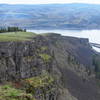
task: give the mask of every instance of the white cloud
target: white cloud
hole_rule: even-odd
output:
[[[52,3],[93,3],[98,4],[99,3],[100,5],[100,0],[0,0],[0,3],[4,3],[17,4],[21,4],[19,3],[24,4],[39,4]]]

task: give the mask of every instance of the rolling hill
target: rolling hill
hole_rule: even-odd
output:
[[[2,4],[0,4],[0,27],[11,26],[16,26],[29,29],[100,29],[100,5],[94,4],[76,4],[72,3],[74,4],[53,4],[29,5],[22,4],[18,5]]]

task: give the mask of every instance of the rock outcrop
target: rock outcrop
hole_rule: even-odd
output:
[[[38,35],[30,40],[32,41],[14,42],[0,42],[0,80],[1,82],[8,81],[17,81],[23,79],[29,79],[29,78],[41,76],[44,72],[49,73],[54,81],[51,81],[50,78],[46,78],[46,80],[43,80],[47,82],[48,83],[43,82],[43,84],[36,88],[35,95],[36,99],[39,100],[99,100],[100,97],[99,90],[98,86],[96,84],[94,75],[93,71],[94,67],[92,64],[92,60],[93,52],[89,43],[87,39],[81,39],[70,37],[65,37],[58,34],[46,34],[44,35]],[[45,84],[47,85],[45,87],[44,83]],[[39,95],[37,97],[36,93],[37,94]],[[33,82],[34,84],[34,80],[32,80]],[[49,92],[47,91],[50,90]]]

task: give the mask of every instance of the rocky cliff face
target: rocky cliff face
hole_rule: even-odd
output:
[[[43,37],[37,37],[39,38],[34,38],[33,41],[21,42],[4,42],[0,43],[0,63],[1,61],[0,66],[1,66],[0,69],[1,70],[0,74],[1,78],[0,77],[1,81],[4,80],[10,80],[22,78],[23,80],[23,78],[27,78],[38,75],[40,74],[42,70],[49,70],[49,66],[51,68],[52,64],[51,61],[52,60],[49,57],[49,56],[51,57],[49,51],[47,47],[48,44]],[[51,65],[46,65],[46,62],[43,61],[43,56],[45,60],[45,56],[47,56],[48,57],[47,60],[49,60],[50,59],[50,61],[50,62],[48,61]]]
[[[37,36],[32,39],[32,41],[14,42],[1,42],[0,45],[0,80],[1,82],[8,81],[21,81],[23,79],[28,79],[32,77],[34,77],[31,79],[27,81],[34,81],[34,85],[35,84],[37,85],[32,86],[32,84],[30,84],[29,89],[28,91],[33,93],[33,89],[35,91],[34,95],[37,100],[56,100],[57,96],[57,86],[55,84],[56,81],[52,81],[53,79],[54,78],[50,78],[46,73],[50,73],[52,69],[53,63],[53,56],[49,48],[49,42],[47,42],[46,38],[42,36]],[[32,87],[32,92],[30,87],[30,86]]]
[[[99,100],[100,96],[98,87],[96,85],[94,76],[93,72],[92,59],[93,52],[91,48],[87,39],[81,39],[69,37],[64,37],[58,34],[48,34],[44,35],[39,35],[35,37],[30,41],[16,42],[1,42],[0,45],[0,80],[1,82],[6,81],[17,81],[21,79],[28,79],[33,77],[33,83],[35,83],[35,80],[38,79],[43,81],[43,82],[37,86],[36,84],[34,96],[38,100]],[[49,73],[50,77],[46,74],[44,73]],[[43,77],[39,77],[37,76],[42,76],[43,74]],[[34,77],[38,77],[39,78],[34,78]]]
[[[90,45],[89,46],[89,41],[86,39],[81,39],[69,37],[64,37],[56,34],[55,36],[53,35],[48,36],[48,37],[51,42],[52,46],[51,45],[52,50],[54,53],[54,59],[56,60],[57,68],[57,73],[59,69],[60,74],[56,75],[60,77],[61,77],[62,82],[63,86],[60,93],[62,94],[58,96],[60,98],[57,100],[99,100],[100,96],[99,92],[99,88],[96,84],[93,72],[94,66],[92,64],[92,58],[93,54],[94,54]]]

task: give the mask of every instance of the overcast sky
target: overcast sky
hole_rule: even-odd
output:
[[[55,3],[87,3],[100,4],[100,0],[0,0],[0,3],[4,3],[15,4],[42,4]]]

